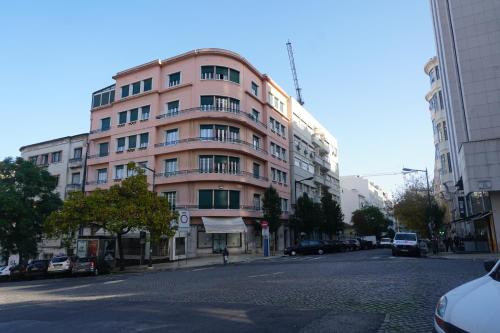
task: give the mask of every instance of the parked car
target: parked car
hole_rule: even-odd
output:
[[[27,265],[26,270],[26,277],[29,279],[36,277],[46,277],[49,264],[49,260],[33,260]]]
[[[418,256],[420,256],[420,251],[418,239],[416,233],[406,232],[399,232],[395,234],[394,240],[392,246],[392,255],[397,256],[403,254]]]
[[[382,248],[391,248],[392,244],[392,239],[390,238],[381,238],[379,243],[379,247]]]
[[[9,279],[10,277],[10,271],[13,266],[14,265],[3,265],[5,266],[0,266],[0,278],[3,279]]]
[[[49,265],[47,271],[48,274],[70,274],[72,271],[74,265],[75,257],[67,256],[57,256],[55,257],[54,257],[50,260]]]
[[[295,246],[289,247],[285,249],[284,254],[294,256],[298,254],[318,254],[322,255],[326,252],[324,246],[322,242],[317,240],[301,240],[299,244]]]
[[[359,241],[356,239],[347,239],[343,241],[343,242],[347,250],[352,251],[360,250],[361,249],[361,245]]]
[[[74,274],[88,274],[97,276],[99,274],[108,272],[108,269],[104,268],[105,261],[98,262],[97,257],[83,257],[81,258],[77,258],[74,264],[72,272]]]
[[[356,238],[360,244],[360,249],[366,250],[367,249],[371,249],[373,246],[371,241],[365,240],[361,238]]]
[[[437,304],[434,317],[434,332],[442,333],[451,332],[475,332],[482,333],[499,331],[499,326],[497,318],[500,313],[500,304],[499,300],[500,284],[500,260],[485,262],[484,266],[488,274],[482,277],[464,284],[450,291],[441,297]]]
[[[345,251],[345,246],[343,242],[338,240],[325,240],[323,241],[322,241],[325,252],[328,253],[342,252]]]

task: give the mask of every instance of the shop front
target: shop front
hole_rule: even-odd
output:
[[[241,217],[227,218],[202,217],[203,225],[197,226],[197,253],[221,253],[226,247],[230,252],[237,253],[242,253],[246,252],[248,247],[247,242],[247,228],[242,218]]]

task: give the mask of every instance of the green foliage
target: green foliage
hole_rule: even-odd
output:
[[[121,237],[133,229],[144,229],[150,232],[153,242],[164,236],[172,237],[175,231],[169,223],[177,217],[177,213],[170,210],[167,199],[149,191],[146,177],[143,173],[142,169],[136,168],[137,175],[128,177],[120,183],[106,190],[98,189],[86,195],[74,193],[65,201],[62,209],[50,215],[47,221],[46,230],[48,234],[59,236],[76,232],[81,227],[103,228],[117,237],[120,259],[123,259],[123,250],[121,242]],[[124,260],[120,260],[122,270]],[[128,168],[135,168],[133,164]]]
[[[387,231],[390,224],[389,220],[385,218],[384,214],[380,210],[378,207],[372,206],[368,206],[357,210],[353,212],[352,216],[352,220],[353,226],[357,234],[361,236],[365,236],[374,235],[378,238],[380,238],[381,234]]]
[[[41,238],[43,221],[53,211],[59,208],[62,202],[55,190],[57,185],[57,178],[51,175],[45,170],[36,166],[32,163],[19,158],[15,160],[7,158],[0,162],[0,246],[2,250],[1,255],[6,259],[10,253],[18,253],[20,261],[26,258],[37,256],[37,241]]]
[[[274,187],[270,186],[265,191],[263,197],[263,218],[268,222],[269,226],[269,231],[274,234],[279,228],[281,224],[281,216],[282,212],[281,207],[281,200],[278,193]]]
[[[410,185],[401,193],[397,196],[394,208],[394,213],[399,222],[408,229],[416,232],[423,236],[430,237],[432,236],[429,228],[429,221],[435,230],[439,230],[439,229],[443,223],[445,213],[445,209],[439,206],[439,205],[432,195],[430,198],[430,208],[426,189],[422,186],[416,183]]]
[[[314,209],[314,203],[305,192],[302,196],[297,199],[294,214],[291,220],[291,224],[295,231],[295,234],[298,235],[303,232],[310,235],[314,230],[315,226],[319,226],[319,221],[316,221],[313,213]]]
[[[343,230],[344,225],[343,222],[344,215],[343,215],[340,204],[333,200],[333,196],[327,189],[323,189],[323,194],[321,200],[321,205],[322,213],[323,217],[320,226],[320,231],[330,236],[336,235],[338,231]]]

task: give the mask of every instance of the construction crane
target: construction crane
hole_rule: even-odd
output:
[[[301,88],[299,86],[296,70],[295,65],[292,47],[290,40],[286,43],[291,68],[295,87],[297,100],[298,101],[300,105],[304,105],[304,101],[302,98],[301,92]]]

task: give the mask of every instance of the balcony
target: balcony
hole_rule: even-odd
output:
[[[78,184],[78,183],[76,184],[67,184],[66,186],[66,190],[67,192],[80,191],[82,190],[82,184]]]
[[[182,118],[187,118],[191,119],[197,116],[203,116],[216,117],[225,116],[235,118],[241,122],[245,124],[249,124],[259,129],[260,131],[265,133],[267,129],[267,125],[255,118],[253,114],[243,111],[238,108],[217,107],[210,105],[203,105],[203,106],[181,110],[176,109],[168,110],[166,113],[156,116],[156,119],[161,120],[165,119],[171,121],[177,117]]]
[[[246,153],[255,154],[262,158],[267,159],[267,151],[261,148],[256,146],[252,143],[237,139],[214,137],[195,137],[178,140],[174,140],[155,144],[155,148],[163,150],[167,153],[189,149],[191,144],[193,149],[230,149]],[[157,155],[163,151],[157,151]]]
[[[80,157],[78,158],[73,158],[69,159],[68,164],[69,167],[72,168],[77,168],[82,167],[82,158]]]
[[[227,171],[217,172],[214,170],[190,169],[192,170],[181,170],[155,174],[156,184],[175,183],[203,181],[219,181],[236,182],[253,185],[261,187],[267,187],[268,183],[268,178],[245,171]]]
[[[324,138],[320,133],[315,130],[315,132],[312,136],[312,142],[315,147],[318,148],[319,154],[323,156],[324,155],[328,154],[329,150],[328,144],[323,140]]]

